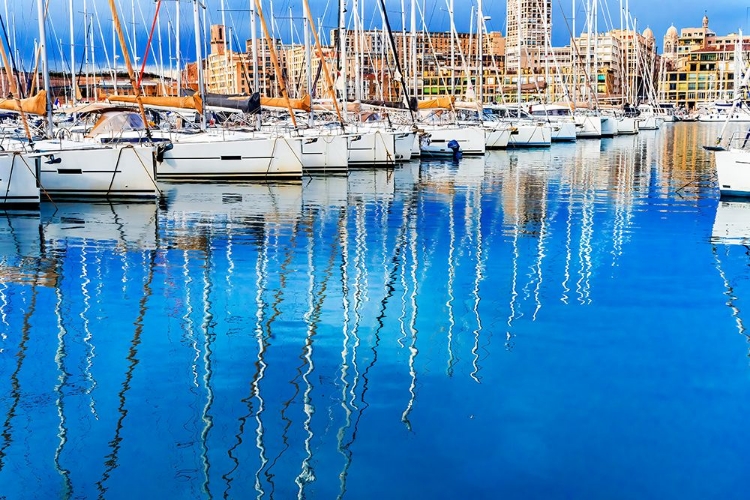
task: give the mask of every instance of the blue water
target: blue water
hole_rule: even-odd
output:
[[[72,498],[607,498],[747,498],[750,484],[750,370],[744,310],[750,298],[750,204],[719,201],[710,154],[699,148],[716,137],[717,126],[677,124],[637,136],[553,146],[551,150],[497,152],[452,163],[409,163],[393,170],[357,171],[347,177],[307,178],[301,184],[247,185],[165,184],[165,201],[159,205],[44,205],[40,214],[3,216],[0,226],[0,499]]]

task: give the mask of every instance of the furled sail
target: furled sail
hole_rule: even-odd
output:
[[[301,110],[307,112],[311,111],[311,99],[309,94],[300,99],[288,99],[292,109],[297,110]],[[261,107],[269,107],[287,109],[286,99],[282,98],[261,97]]]
[[[192,96],[180,97],[171,96],[163,97],[159,97],[141,96],[141,102],[146,106],[155,106],[186,109],[194,109],[199,113],[203,113],[203,104],[199,95],[193,95]],[[107,98],[111,102],[117,102],[134,104],[138,103],[136,97],[131,95],[112,95]]]
[[[210,107],[233,109],[240,111],[247,114],[253,114],[260,112],[260,96],[257,92],[251,95],[226,95],[222,94],[208,93],[205,97],[206,105]]]
[[[335,111],[335,107],[331,100],[316,102],[312,107],[313,110],[318,111]],[[347,112],[352,113],[357,113],[361,112],[362,107],[359,102],[348,102],[346,105]]]
[[[422,110],[431,109],[451,109],[455,100],[455,96],[450,96],[446,97],[442,97],[431,99],[418,101],[418,109]]]
[[[8,111],[13,111],[17,112],[22,111],[26,113],[38,115],[46,115],[46,100],[47,96],[46,91],[42,90],[32,97],[20,100],[21,105],[20,110],[17,102],[14,98],[6,99],[0,99],[0,109]]]

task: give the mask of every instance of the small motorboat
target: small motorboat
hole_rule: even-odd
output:
[[[432,140],[430,134],[424,134],[420,140],[420,150],[422,158],[450,158],[457,160],[461,158],[463,153],[457,140],[450,140],[446,142],[437,140]]]

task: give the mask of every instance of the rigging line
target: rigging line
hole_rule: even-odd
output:
[[[160,9],[162,1],[161,0],[157,0],[155,13],[146,46],[144,50],[144,54],[142,63],[140,71],[136,82],[139,87],[141,86],[142,80],[147,62],[148,59],[149,49],[151,45],[155,28],[158,20],[158,16]]]
[[[6,46],[9,48],[10,56],[11,63],[15,78],[17,82],[19,94],[20,93],[20,97],[26,97],[25,88],[21,83],[20,74],[16,66],[16,63],[14,55],[14,50],[10,50],[11,45],[8,36],[4,20],[0,15],[0,25],[2,28],[3,34],[5,41]]]

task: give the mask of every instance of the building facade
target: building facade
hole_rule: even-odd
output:
[[[701,27],[695,28],[682,28],[678,36],[676,27],[670,27],[664,38],[664,62],[660,71],[658,94],[661,102],[670,103],[687,111],[704,109],[709,110],[718,102],[726,102],[734,99],[735,87],[750,59],[750,37],[733,34],[719,36],[710,29],[708,16],[704,16]],[[747,100],[749,96],[745,93],[742,98]]]

